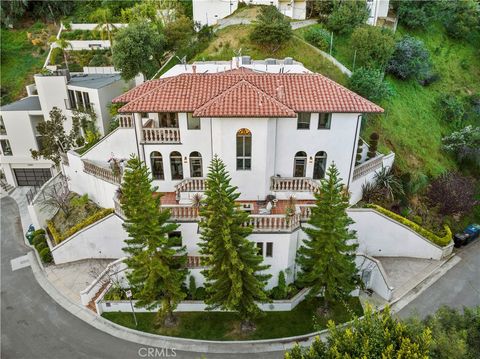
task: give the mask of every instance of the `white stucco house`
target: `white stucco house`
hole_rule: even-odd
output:
[[[49,119],[49,112],[55,107],[60,108],[67,119],[64,125],[66,132],[70,131],[72,124],[72,110],[86,108],[94,111],[97,117],[96,126],[101,135],[105,135],[108,131],[111,118],[108,108],[112,99],[132,87],[134,83],[122,81],[119,73],[98,74],[85,72],[81,73],[70,73],[64,70],[41,73],[34,76],[35,83],[26,87],[28,96],[20,100],[0,108],[0,134],[1,154],[0,158],[1,166],[6,182],[11,186],[40,186],[53,175],[55,171],[51,161],[42,159],[32,160],[30,149],[38,150],[42,144],[42,139],[37,130],[37,125],[41,122]]]
[[[172,220],[180,224],[177,232],[170,235],[180,236],[188,254],[190,271],[200,285],[203,280],[200,272],[198,212],[192,205],[193,195],[203,193],[210,159],[216,154],[225,162],[233,183],[241,194],[239,201],[240,209],[249,212],[253,234],[248,237],[254,241],[273,275],[268,287],[276,285],[278,271],[285,271],[289,282],[294,281],[296,251],[305,235],[301,224],[308,219],[315,192],[329,165],[335,162],[345,185],[352,194],[351,201],[355,204],[361,197],[361,185],[372,179],[376,170],[393,164],[394,154],[385,155],[378,153],[374,158],[366,159],[368,146],[364,143],[360,162],[356,160],[362,114],[383,112],[382,108],[320,74],[313,73],[291,58],[282,60],[254,61],[247,56],[230,61],[206,62],[175,66],[160,79],[149,81],[113,99],[113,103],[122,103],[119,118],[120,127],[106,136],[82,156],[70,150],[63,166],[70,190],[80,194],[86,194],[102,207],[115,208],[115,214],[101,222],[102,231],[85,232],[52,248],[52,254],[62,262],[86,258],[83,253],[88,247],[92,258],[120,258],[127,234],[122,227],[123,214],[117,197],[122,178],[111,171],[112,158],[123,163],[133,154],[143,159],[151,171],[153,183],[162,194],[162,208],[171,209]],[[293,203],[294,213],[287,219],[286,212],[287,203]]]
[[[211,26],[217,24],[219,20],[231,15],[238,7],[240,2],[250,5],[273,5],[284,15],[292,19],[299,20],[303,20],[307,18],[309,5],[307,0],[193,0],[193,20],[203,25],[207,25]],[[389,0],[365,0],[370,11],[370,15],[367,22],[370,25],[376,26],[380,18],[387,18],[389,10]]]

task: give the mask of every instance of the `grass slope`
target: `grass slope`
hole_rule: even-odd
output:
[[[395,95],[388,101],[381,104],[385,111],[383,115],[369,116],[362,136],[367,137],[373,131],[380,133],[380,148],[382,152],[393,150],[396,154],[396,164],[402,171],[416,174],[437,175],[447,170],[456,169],[455,161],[441,149],[441,141],[444,136],[449,134],[456,129],[452,124],[444,122],[441,118],[442,113],[436,102],[442,93],[447,93],[463,96],[475,94],[480,94],[480,49],[473,44],[451,39],[446,35],[442,27],[438,25],[433,25],[424,32],[410,32],[400,26],[396,34],[397,38],[408,34],[423,41],[430,52],[434,70],[442,77],[439,81],[427,87],[420,86],[415,80],[403,81],[387,76],[395,91]],[[348,36],[335,35],[333,45],[333,55],[348,68],[352,69],[354,53],[352,45]],[[296,30],[297,35],[303,35],[305,29]],[[316,28],[321,25],[311,25]]]
[[[154,322],[155,313],[138,313],[137,317],[139,324],[136,329],[131,313],[121,313],[117,312],[103,313],[103,317],[123,326],[151,333],[170,336],[175,336],[194,339],[217,340],[242,340],[267,339],[301,335],[315,331],[314,318],[319,328],[325,328],[328,320],[332,319],[338,323],[349,321],[352,317],[342,304],[336,303],[331,306],[331,315],[327,318],[315,314],[317,308],[322,305],[322,299],[304,300],[293,310],[289,312],[265,312],[265,315],[255,321],[257,327],[256,331],[248,335],[242,334],[240,330],[240,322],[235,314],[222,312],[191,312],[177,313],[181,323],[175,328],[168,329],[161,327],[155,327]],[[350,298],[347,302],[350,310],[359,317],[363,312],[358,298]]]
[[[26,96],[25,86],[30,83],[33,83],[33,75],[41,69],[48,53],[44,48],[32,45],[28,37],[28,33],[37,32],[45,27],[38,23],[29,28],[21,29],[1,29],[0,37],[1,39],[1,73],[0,77],[1,87],[1,104],[4,105],[20,98]]]
[[[253,60],[258,60],[272,57],[280,59],[287,57],[292,57],[296,60],[301,62],[309,69],[327,76],[339,83],[346,84],[346,76],[341,73],[332,63],[325,59],[309,46],[298,39],[293,38],[274,53],[270,53],[265,49],[253,43],[249,39],[249,34],[251,29],[251,25],[233,25],[217,31],[216,37],[211,43],[206,50],[196,56],[194,60],[203,60],[207,61],[216,60],[230,60],[236,55],[235,52],[241,49],[241,54],[251,56]]]

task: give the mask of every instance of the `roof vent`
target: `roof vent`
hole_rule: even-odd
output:
[[[251,57],[249,56],[242,56],[242,65],[250,65],[251,63]]]
[[[284,64],[287,65],[292,65],[293,63],[293,58],[291,57],[286,57],[284,60]]]

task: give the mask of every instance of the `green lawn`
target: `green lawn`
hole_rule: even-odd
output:
[[[48,53],[46,41],[43,45],[38,46],[34,46],[28,38],[29,34],[36,34],[44,39],[48,38],[50,33],[54,33],[55,29],[46,27],[43,23],[37,23],[30,27],[23,29],[1,29],[1,74],[0,78],[1,86],[1,104],[3,105],[16,100],[26,95],[25,85],[33,83],[33,75],[41,69]]]
[[[386,112],[382,115],[369,116],[362,136],[367,137],[373,131],[380,133],[380,148],[382,152],[393,150],[396,154],[396,164],[402,171],[416,174],[437,175],[447,170],[456,169],[455,161],[441,150],[441,138],[455,130],[453,125],[441,120],[441,110],[437,105],[437,99],[443,93],[449,93],[461,96],[480,94],[480,47],[475,47],[474,44],[450,39],[439,25],[432,25],[429,29],[423,32],[410,32],[400,26],[395,36],[400,37],[407,34],[418,38],[423,41],[430,52],[434,70],[441,76],[440,80],[427,87],[420,86],[415,80],[401,81],[387,75],[396,94],[388,101],[381,103]],[[348,36],[334,35],[333,55],[347,67],[352,69],[353,61],[353,53],[351,44]],[[295,31],[298,35],[302,35],[304,29]]]
[[[133,318],[132,313],[103,313],[103,317],[123,326],[151,333],[170,336],[175,336],[194,339],[217,340],[244,340],[267,339],[301,335],[315,331],[314,318],[318,328],[326,328],[327,321],[331,319],[338,323],[349,321],[352,317],[342,304],[337,303],[333,305],[331,313],[328,318],[315,314],[318,307],[322,305],[322,299],[304,300],[291,312],[265,312],[264,316],[256,320],[256,331],[248,335],[242,334],[239,329],[240,322],[235,314],[222,312],[191,312],[177,313],[181,323],[175,328],[169,329],[154,326],[154,313],[138,313],[137,317],[139,324],[136,329]],[[358,298],[350,298],[348,302],[349,309],[359,317],[363,312]]]
[[[332,63],[325,59],[309,46],[294,37],[275,52],[271,53],[265,49],[251,42],[248,37],[251,27],[248,25],[237,25],[227,27],[218,31],[216,37],[211,43],[208,48],[196,56],[193,60],[230,60],[236,55],[235,52],[241,49],[241,54],[250,56],[255,60],[259,60],[267,58],[276,58],[281,59],[287,57],[291,57],[298,61],[302,62],[306,67],[315,72],[321,73],[342,84],[346,84],[346,76],[341,73]]]

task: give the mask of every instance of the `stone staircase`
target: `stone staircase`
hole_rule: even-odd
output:
[[[8,193],[12,190],[14,189],[14,187],[4,180],[0,180],[0,187],[3,192]]]

